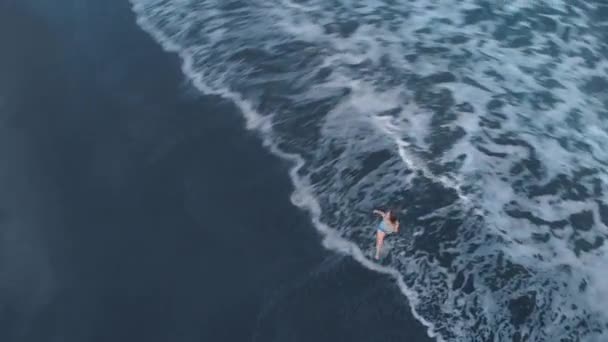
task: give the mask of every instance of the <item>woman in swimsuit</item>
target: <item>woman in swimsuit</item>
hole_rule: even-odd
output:
[[[380,255],[380,251],[382,247],[385,236],[389,234],[398,232],[399,228],[399,222],[396,215],[392,209],[386,212],[383,212],[379,210],[374,210],[373,213],[378,215],[382,217],[382,221],[380,223],[377,228],[376,235],[376,248],[375,259],[378,260]]]

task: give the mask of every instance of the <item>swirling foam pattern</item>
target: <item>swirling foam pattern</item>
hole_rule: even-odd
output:
[[[297,188],[293,200],[299,206],[314,202],[316,221],[369,257],[373,247],[373,208],[387,203],[400,205],[404,232],[389,240],[384,261],[408,290],[414,313],[429,326],[429,333],[449,341],[608,341],[608,288],[607,265],[608,201],[607,195],[608,141],[608,5],[566,0],[449,1],[445,0],[131,0],[140,24],[167,49],[179,53],[184,61],[183,71],[202,92],[222,95],[238,104],[248,118],[249,128],[259,131],[266,144],[284,156],[293,156],[299,163],[292,173]]]

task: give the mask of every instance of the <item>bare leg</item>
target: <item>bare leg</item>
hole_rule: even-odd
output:
[[[383,232],[379,230],[377,230],[376,248],[375,259],[378,260],[380,255],[380,253],[383,243],[384,239],[386,234]]]

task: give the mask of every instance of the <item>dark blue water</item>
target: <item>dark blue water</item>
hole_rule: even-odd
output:
[[[325,251],[307,215],[288,201],[293,188],[287,173],[289,165],[264,150],[259,137],[245,130],[242,117],[232,102],[196,92],[181,72],[178,57],[166,53],[136,25],[134,16],[127,2],[92,0],[57,2],[4,0],[0,5],[0,266],[0,341],[427,341],[426,332],[411,316],[410,309],[393,280],[363,269],[350,258]]]
[[[0,341],[218,340],[223,341],[428,340],[427,331],[446,341],[604,341],[608,324],[605,302],[608,287],[603,270],[608,254],[608,158],[607,151],[608,6],[602,2],[539,1],[503,1],[273,0],[263,1],[177,0],[87,1],[4,0],[0,6]],[[379,262],[373,261],[373,208],[396,206],[403,222],[401,233],[388,239]]]
[[[314,226],[323,236],[323,246],[350,256],[369,269],[393,275],[417,319],[440,338],[451,341],[605,341],[608,320],[603,298],[608,298],[603,266],[608,259],[608,163],[607,87],[608,81],[608,8],[603,1],[524,0],[406,1],[374,0],[131,0],[138,25],[169,53],[180,56],[182,72],[201,94],[216,94],[236,105],[246,120],[248,130],[262,137],[265,148],[287,162],[294,191],[290,201],[309,213]],[[396,206],[403,223],[402,231],[387,242],[380,262],[373,261],[373,208]]]

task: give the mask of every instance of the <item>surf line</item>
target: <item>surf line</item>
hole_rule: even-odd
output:
[[[159,30],[146,18],[145,6],[136,0],[130,0],[137,24],[157,41],[166,52],[177,54],[182,60],[182,71],[200,92],[210,95],[216,95],[232,101],[242,112],[246,120],[246,129],[258,131],[262,140],[263,146],[267,147],[270,152],[283,159],[290,161],[293,165],[289,172],[290,177],[295,189],[291,197],[291,202],[298,207],[309,212],[313,225],[323,236],[322,244],[325,248],[351,256],[363,266],[371,270],[393,277],[403,295],[407,298],[411,313],[417,320],[427,328],[427,335],[441,342],[446,342],[435,330],[435,325],[420,315],[415,308],[419,302],[418,295],[406,285],[401,274],[395,268],[379,265],[366,258],[363,252],[356,244],[341,237],[336,230],[332,229],[321,221],[321,209],[318,201],[310,192],[310,185],[303,178],[298,175],[298,171],[304,166],[305,162],[299,155],[282,151],[272,139],[272,115],[262,116],[254,110],[252,104],[240,95],[226,89],[215,89],[206,85],[202,80],[202,76],[194,70],[194,60],[189,50],[172,41],[170,37]]]

